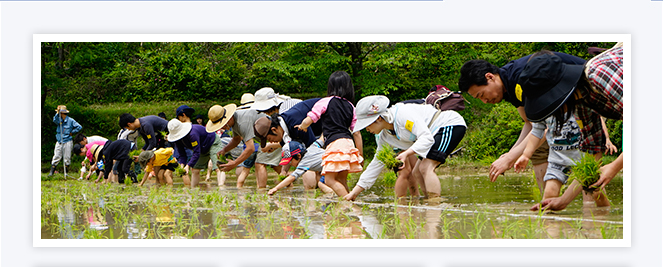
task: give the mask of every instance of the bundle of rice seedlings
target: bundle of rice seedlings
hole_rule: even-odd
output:
[[[394,170],[394,172],[398,172],[400,167],[404,164],[403,163],[402,161],[396,159],[396,154],[394,151],[393,147],[387,144],[383,144],[383,145],[379,151],[377,152],[376,157],[379,160],[388,168]]]
[[[602,159],[596,160],[594,156],[588,153],[584,153],[580,161],[574,161],[576,165],[572,167],[572,172],[570,175],[571,180],[575,179],[580,183],[585,191],[593,191],[597,188],[590,188],[589,186],[595,183],[599,180],[600,176],[600,168],[602,164]]]
[[[186,172],[184,168],[180,166],[179,166],[175,169],[175,173],[176,175],[181,177],[181,176],[185,175]]]

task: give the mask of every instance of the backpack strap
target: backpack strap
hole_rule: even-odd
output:
[[[430,122],[429,122],[428,127],[429,129],[432,125],[434,121],[435,123],[435,121],[438,117],[442,111],[441,110],[437,110]]]

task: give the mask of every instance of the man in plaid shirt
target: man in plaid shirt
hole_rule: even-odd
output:
[[[623,48],[621,42],[614,47],[588,61],[584,69],[584,76],[580,79],[584,79],[588,86],[576,86],[575,95],[577,102],[575,115],[578,120],[583,121],[595,112],[606,118],[623,120]],[[602,148],[595,145],[602,144],[604,137],[601,125],[582,125],[581,131],[583,138],[581,142],[581,149],[590,151]],[[567,190],[561,197],[547,199],[531,208],[534,210],[541,209],[562,210],[576,197],[580,190]],[[598,182],[592,185],[602,190],[623,167],[623,153],[617,159],[601,168],[601,176]]]

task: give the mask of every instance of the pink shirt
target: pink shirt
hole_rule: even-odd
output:
[[[311,118],[314,123],[318,121],[319,120],[321,115],[325,113],[329,104],[330,100],[334,97],[345,100],[353,106],[352,103],[340,97],[336,96],[328,96],[330,97],[321,98],[312,108],[307,114],[307,116]],[[354,131],[354,127],[357,120],[356,114],[357,113],[353,112],[353,118],[350,127],[350,131],[352,132]]]
[[[89,143],[85,145],[86,150],[87,148],[86,155],[86,156],[90,163],[94,163],[95,161],[93,156],[91,147],[96,144],[97,145],[103,146],[106,142],[107,141],[94,141],[96,142]]]

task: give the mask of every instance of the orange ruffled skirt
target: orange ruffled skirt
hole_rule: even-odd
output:
[[[347,171],[350,173],[362,172],[363,168],[362,163],[364,158],[359,154],[359,150],[356,148],[352,139],[342,138],[334,141],[328,145],[322,158],[323,168],[321,174],[324,175],[328,172],[338,172]]]

